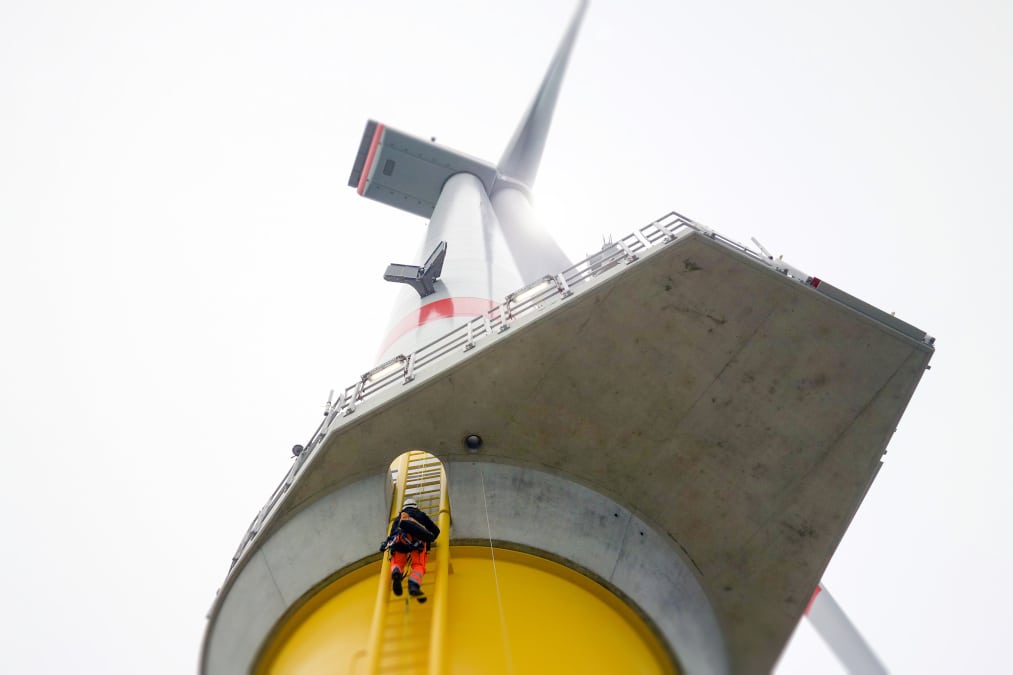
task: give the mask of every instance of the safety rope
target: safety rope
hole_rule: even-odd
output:
[[[504,608],[502,599],[494,550],[492,539],[491,529],[484,477],[484,473],[480,467],[479,472],[481,480],[483,500],[484,504],[490,555],[491,559],[500,618],[500,623],[506,663],[506,670],[509,675],[513,675],[513,669],[511,653],[506,625]]]

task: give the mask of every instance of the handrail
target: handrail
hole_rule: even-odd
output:
[[[253,521],[232,560],[227,580],[235,566],[272,514],[310,456],[340,419],[354,414],[359,404],[389,387],[407,384],[448,354],[470,351],[479,339],[493,339],[521,317],[540,310],[548,300],[562,301],[579,291],[581,285],[620,264],[635,264],[638,254],[650,248],[661,247],[697,232],[737,252],[870,317],[895,328],[903,323],[887,314],[781,261],[754,251],[690,219],[673,211],[621,238],[552,277],[555,281],[522,301],[517,300],[532,284],[512,293],[500,304],[407,355],[402,355],[367,372],[355,383],[340,391],[336,402],[325,411],[325,417],[282,481]],[[932,347],[935,339],[909,325],[908,335]],[[400,359],[404,367],[376,375]]]

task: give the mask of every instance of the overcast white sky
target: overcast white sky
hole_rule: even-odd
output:
[[[368,117],[496,162],[542,75],[574,4],[565,2],[72,2],[6,0],[0,6],[0,443],[0,597],[5,673],[194,673],[208,608],[242,534],[289,465],[289,448],[313,432],[329,389],[347,386],[372,365],[395,289],[380,279],[387,262],[412,260],[424,222],[357,196],[345,183]],[[900,424],[881,472],[825,575],[825,582],[893,672],[997,672],[1008,667],[1013,463],[1006,425],[1011,409],[1006,343],[1012,331],[1007,280],[1013,176],[1013,2],[897,0],[626,3],[598,0],[591,7],[569,69],[536,188],[538,211],[574,260],[596,249],[605,234],[622,235],[674,209],[745,243],[754,235],[774,254],[936,335],[938,353]],[[840,666],[804,622],[778,668],[781,673],[833,672]]]

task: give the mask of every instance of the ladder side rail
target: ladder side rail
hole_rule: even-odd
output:
[[[441,465],[439,470],[441,481],[439,510],[437,526],[439,527],[442,540],[437,558],[436,585],[433,602],[433,619],[430,637],[429,662],[429,675],[442,675],[445,671],[445,648],[448,607],[450,543],[451,520],[445,467]]]
[[[385,553],[381,557],[381,565],[378,586],[369,637],[368,651],[369,657],[367,672],[373,675],[379,675],[380,655],[384,625],[387,613],[387,598],[390,586],[389,582],[391,562],[389,554]],[[384,534],[385,538],[393,522],[399,513],[407,479],[407,473],[409,458],[407,452],[399,460],[397,468],[397,479],[394,487],[390,514]]]

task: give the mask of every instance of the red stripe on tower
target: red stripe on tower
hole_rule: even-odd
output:
[[[380,350],[382,354],[399,339],[411,331],[433,321],[460,316],[476,317],[481,315],[494,307],[495,303],[491,300],[473,297],[463,297],[461,298],[447,298],[430,303],[405,316],[392,327]]]

